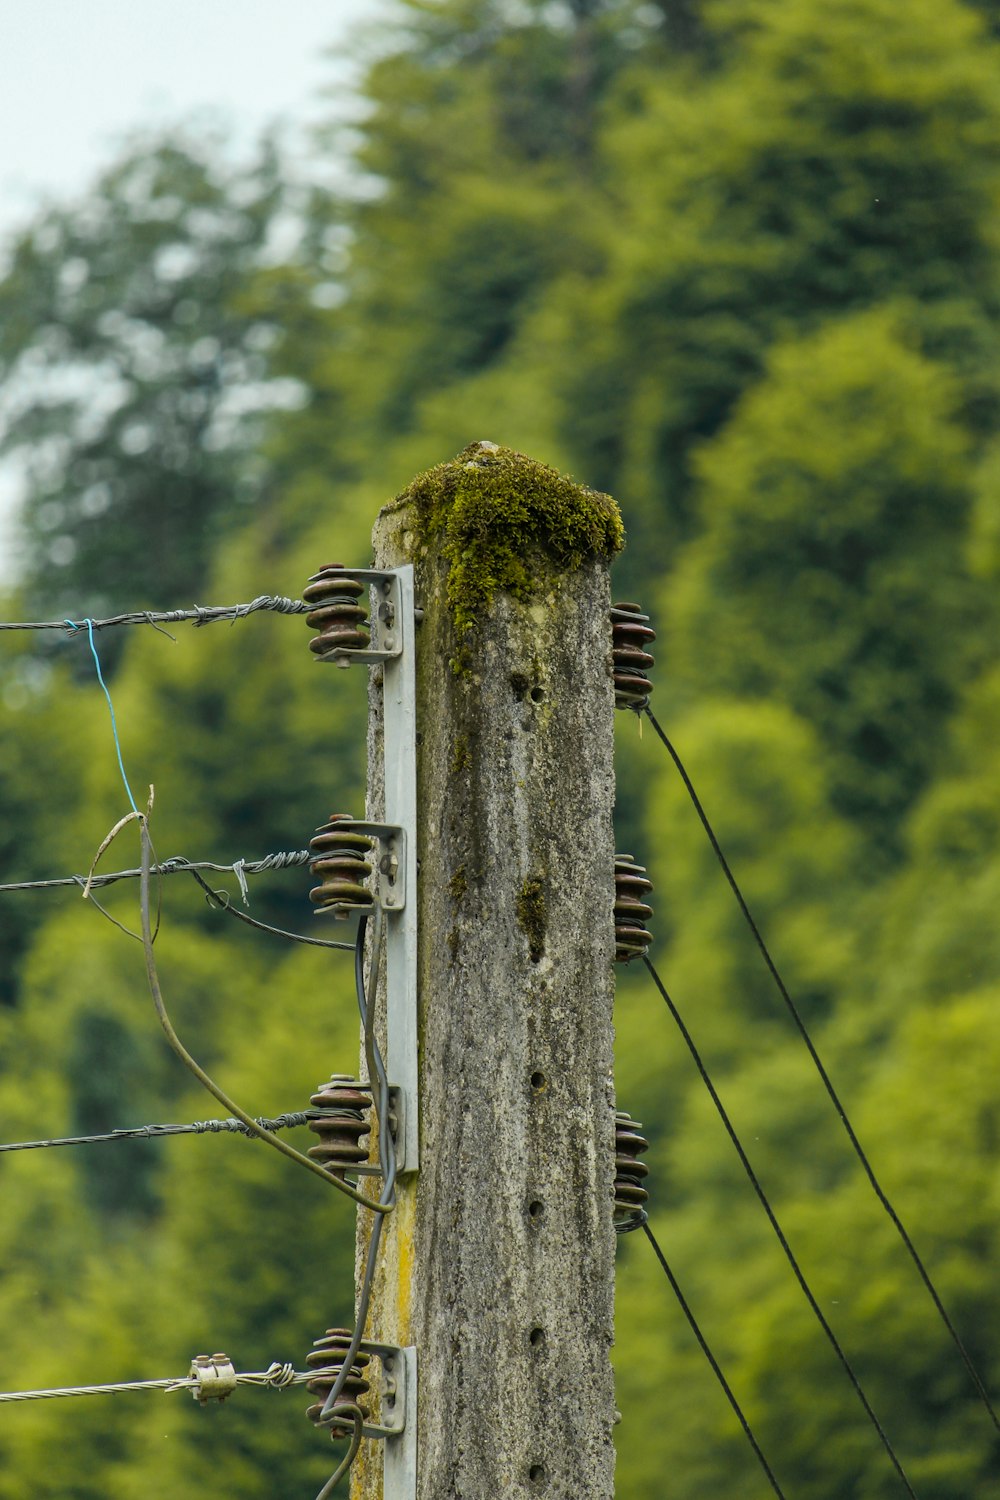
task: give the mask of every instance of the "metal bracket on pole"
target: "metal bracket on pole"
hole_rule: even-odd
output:
[[[342,667],[357,663],[382,666],[384,715],[384,823],[351,820],[351,828],[380,839],[378,899],[386,914],[387,1031],[386,1066],[406,1104],[402,1112],[401,1153],[404,1173],[418,1170],[419,1154],[416,976],[417,972],[416,851],[416,703],[414,571],[411,564],[392,569],[338,569],[345,577],[372,584],[372,648],[336,647],[316,659]]]
[[[404,1347],[395,1351],[388,1364],[383,1356],[383,1379],[382,1412],[383,1423],[389,1428],[396,1406],[403,1404],[403,1430],[394,1430],[387,1434],[383,1446],[383,1500],[416,1500],[417,1490],[417,1351],[415,1347]],[[388,1410],[385,1383],[391,1379],[394,1389],[389,1394]]]
[[[331,662],[340,667],[347,667],[354,663],[374,665],[394,660],[402,654],[408,643],[412,648],[413,634],[413,567],[391,570],[338,568],[332,576],[342,575],[350,579],[372,583],[374,597],[371,612],[372,640],[369,648],[338,646],[316,657],[318,661]],[[409,605],[403,598],[405,590],[402,575],[409,572]]]
[[[383,670],[384,732],[384,788],[386,825],[406,831],[395,854],[399,863],[395,881],[401,885],[401,904],[386,905],[387,1034],[386,1068],[406,1100],[401,1136],[406,1173],[417,1170],[419,1162],[417,999],[417,861],[415,612],[413,566],[407,565],[392,571],[395,600],[392,627],[393,647],[398,643],[398,654],[385,659]]]

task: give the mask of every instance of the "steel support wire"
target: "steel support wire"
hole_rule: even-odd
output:
[[[254,1135],[267,1142],[282,1154],[302,1166],[357,1203],[374,1211],[380,1216],[389,1210],[387,1206],[377,1203],[355,1188],[328,1173],[323,1167],[262,1126],[229,1097],[200,1066],[183,1045],[174,1029],[164,1003],[155,960],[150,911],[149,881],[154,857],[146,816],[139,815],[142,856],[140,889],[141,938],[145,954],[147,977],[156,1012],[168,1041],[175,1053],[209,1092]]]
[[[375,1033],[375,994],[381,957],[384,917],[381,906],[376,906],[368,986],[364,978],[364,949],[368,917],[363,915],[359,921],[355,954],[355,978],[357,998],[362,1025],[365,1056],[376,1105],[379,1159],[383,1182],[378,1206],[381,1210],[372,1224],[354,1331],[338,1375],[327,1396],[318,1421],[322,1423],[336,1416],[338,1420],[345,1409],[342,1405],[334,1414],[334,1407],[342,1393],[364,1335],[385,1213],[394,1206],[396,1174],[395,1142],[389,1126],[389,1093],[388,1078]],[[355,1428],[349,1453],[315,1499],[326,1500],[353,1463],[361,1441],[361,1419],[346,1407],[347,1415],[354,1415]]]
[[[801,1015],[784,982],[745,900],[691,780],[675,748],[647,705],[643,710],[674,763],[718,861],[778,991],[791,1016],[875,1195],[894,1226],[940,1318],[964,1364],[970,1378],[995,1428],[1000,1432],[1000,1419],[983,1382],[907,1230],[877,1177]]]
[[[774,1492],[782,1500],[786,1499],[758,1442],[721,1368],[712,1352],[676,1279],[647,1221],[643,1221],[641,1226],[665,1274],[683,1313],[696,1339],[737,1418]]]
[[[911,1500],[918,1499],[889,1439],[871,1405],[852,1366],[817,1301],[766,1196],[719,1095],[712,1082],[702,1058],[678,1010],[648,956],[643,955],[643,961],[680,1032],[758,1199],[769,1221],[802,1292],[843,1368],[868,1418]]]

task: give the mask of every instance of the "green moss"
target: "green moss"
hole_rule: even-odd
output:
[[[549,467],[515,451],[489,443],[473,443],[454,458],[419,475],[397,499],[395,506],[413,506],[421,539],[440,538],[449,566],[448,599],[460,643],[499,589],[522,599],[536,593],[554,573],[574,571],[593,558],[611,559],[624,545],[624,530],[618,506],[611,497],[578,484]]]
[[[457,902],[461,901],[467,892],[468,886],[465,867],[461,866],[454,873],[449,883],[449,889],[452,899]]]
[[[451,769],[452,775],[457,776],[470,766],[471,756],[467,739],[461,735],[456,738],[453,749],[451,763]]]
[[[546,904],[542,882],[537,879],[524,880],[517,902],[517,916],[519,925],[527,937],[529,945],[529,956],[533,962],[538,962],[544,952],[547,921]]]

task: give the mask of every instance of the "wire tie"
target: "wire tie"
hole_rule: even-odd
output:
[[[264,1373],[267,1385],[274,1389],[281,1390],[292,1384],[296,1373],[293,1365],[289,1363],[281,1364],[274,1361]]]
[[[70,619],[65,619],[63,623],[72,631],[79,631],[82,627],[80,624]]]
[[[133,812],[138,817],[139,813],[125,772],[115,716],[111,695],[104,681],[99,657],[94,638],[94,621],[88,617],[84,622],[88,630],[90,648],[95,664],[98,680],[105,694],[110,714],[116,752],[121,775]]]
[[[239,884],[243,905],[247,907],[250,905],[248,892],[248,888],[245,870],[246,858],[241,858],[233,864],[232,868]]]

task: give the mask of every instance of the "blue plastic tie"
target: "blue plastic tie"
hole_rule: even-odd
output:
[[[125,772],[114,710],[110,694],[104,680],[94,637],[93,620],[88,617],[83,623],[87,626],[90,646],[96,669],[98,679],[106,698],[110,714],[118,763],[124,785],[133,811],[138,815],[138,810]],[[66,621],[67,625],[75,622]]]

